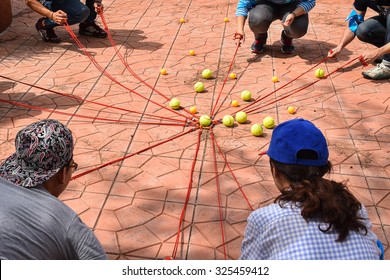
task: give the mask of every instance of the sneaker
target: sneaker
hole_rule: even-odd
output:
[[[255,39],[255,40],[251,46],[251,49],[252,53],[260,54],[261,53],[264,51],[265,40],[261,40]]]
[[[56,43],[60,42],[60,39],[56,34],[53,28],[46,29],[43,25],[43,20],[46,18],[40,18],[36,23],[35,25],[36,29],[40,35],[44,42]]]
[[[108,33],[101,28],[94,22],[88,22],[86,23],[81,23],[79,26],[79,34],[84,35],[92,36],[98,38],[106,38]]]
[[[382,63],[376,65],[376,67],[371,69],[364,72],[362,72],[363,77],[369,79],[376,80],[389,79],[390,77],[390,68],[389,68]]]
[[[286,54],[290,54],[294,52],[295,48],[293,45],[293,39],[288,37],[283,30],[281,34],[281,39],[280,41],[282,45],[281,50],[282,52]]]

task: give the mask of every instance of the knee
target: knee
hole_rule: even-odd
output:
[[[87,6],[83,6],[80,11],[80,16],[79,14],[80,22],[84,22],[88,17],[90,13],[90,11],[88,7]]]
[[[370,37],[370,31],[365,25],[361,24],[360,24],[357,29],[356,31],[356,35],[359,40],[363,42],[368,42]]]

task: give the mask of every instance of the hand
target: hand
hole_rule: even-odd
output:
[[[328,56],[329,58],[334,57],[341,52],[341,48],[337,47],[335,48],[334,48],[330,50],[329,49]]]
[[[98,13],[103,12],[103,8],[105,7],[103,5],[100,0],[100,3],[99,1],[95,1],[94,3],[95,11]]]
[[[64,24],[67,20],[67,14],[61,10],[59,10],[57,11],[52,13],[52,20],[58,24]]]
[[[363,53],[360,57],[360,60],[364,66],[365,66],[375,61],[379,56],[378,50],[376,48],[376,50],[368,52]]]
[[[245,35],[243,31],[241,32],[243,33],[238,32],[237,31],[234,35],[233,41],[234,40],[236,45],[238,46],[242,46],[240,45],[245,42]]]
[[[282,22],[282,25],[285,27],[290,26],[294,20],[295,19],[295,15],[293,13],[289,13],[291,14],[288,14],[284,22]]]

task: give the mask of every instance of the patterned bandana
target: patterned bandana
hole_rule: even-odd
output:
[[[0,177],[15,184],[28,188],[35,187],[47,181],[71,160],[73,153],[73,139],[71,131],[61,123],[55,120],[48,119],[34,123],[19,131],[16,137],[15,142],[16,152],[0,164]]]

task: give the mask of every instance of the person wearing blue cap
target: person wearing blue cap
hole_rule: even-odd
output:
[[[328,146],[325,138],[321,131],[311,122],[303,119],[295,119],[281,123],[274,129],[267,154],[270,158],[270,166],[275,184],[281,193],[271,205],[257,209],[249,216],[242,245],[240,259],[274,259],[278,260],[289,259],[321,260],[338,259],[380,259],[383,253],[379,247],[381,243],[371,229],[371,224],[366,209],[353,195],[347,188],[345,184],[322,177],[331,171],[331,164],[328,159],[329,155]]]

